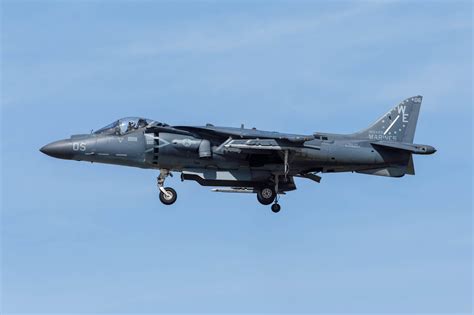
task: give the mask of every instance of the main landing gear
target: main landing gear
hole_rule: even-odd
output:
[[[257,198],[260,203],[264,205],[272,204],[271,208],[272,212],[277,213],[282,209],[278,202],[279,197],[278,195],[280,191],[279,186],[280,175],[283,175],[284,184],[288,184],[289,164],[289,151],[285,149],[284,154],[284,173],[279,175],[280,174],[273,174],[274,178],[269,178],[269,184],[261,187],[257,190]]]
[[[273,203],[276,198],[276,192],[274,188],[270,186],[262,186],[257,192],[257,199],[261,204],[265,205],[269,205]]]
[[[277,195],[278,187],[278,178],[274,187],[268,185],[260,187],[257,191],[257,199],[260,203],[264,205],[268,205],[272,204],[271,208],[272,212],[277,213],[281,210],[281,207],[278,202],[278,193]]]
[[[169,170],[164,169],[160,169],[160,174],[157,178],[157,185],[160,192],[159,195],[160,200],[163,204],[167,205],[171,205],[176,202],[177,198],[177,194],[175,190],[173,188],[169,187],[164,187],[164,184],[165,180],[168,176],[172,176],[172,175],[169,171]]]

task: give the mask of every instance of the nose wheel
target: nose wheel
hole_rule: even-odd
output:
[[[169,187],[164,187],[166,188],[161,187],[160,190],[159,197],[161,202],[166,205],[170,205],[174,203],[177,199],[177,194],[175,190],[173,188]]]
[[[177,198],[177,193],[173,188],[169,187],[164,187],[164,184],[165,180],[168,176],[172,176],[172,175],[169,171],[169,170],[164,169],[160,169],[160,174],[157,179],[157,184],[159,191],[159,198],[162,203],[166,205],[171,205],[176,202]]]

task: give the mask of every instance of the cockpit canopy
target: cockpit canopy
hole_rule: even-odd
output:
[[[161,123],[148,119],[136,117],[127,117],[118,120],[94,132],[94,134],[99,134],[122,135],[133,131],[139,129],[152,126],[168,126],[165,124]]]

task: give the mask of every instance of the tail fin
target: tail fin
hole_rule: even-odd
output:
[[[354,134],[354,136],[361,138],[367,138],[373,140],[395,141],[409,143],[413,143],[417,122],[422,100],[422,96],[415,96],[406,99],[385,114],[368,128]]]

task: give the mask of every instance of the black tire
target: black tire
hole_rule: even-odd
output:
[[[165,187],[166,192],[172,196],[166,196],[160,189],[159,197],[161,202],[166,205],[171,205],[176,202],[177,198],[177,194],[176,192],[173,188],[169,187]]]
[[[272,212],[277,213],[281,210],[281,206],[277,203],[276,203],[272,205],[271,208]]]
[[[262,186],[257,192],[257,198],[260,203],[264,205],[268,205],[274,202],[276,195],[275,190],[270,186]]]

